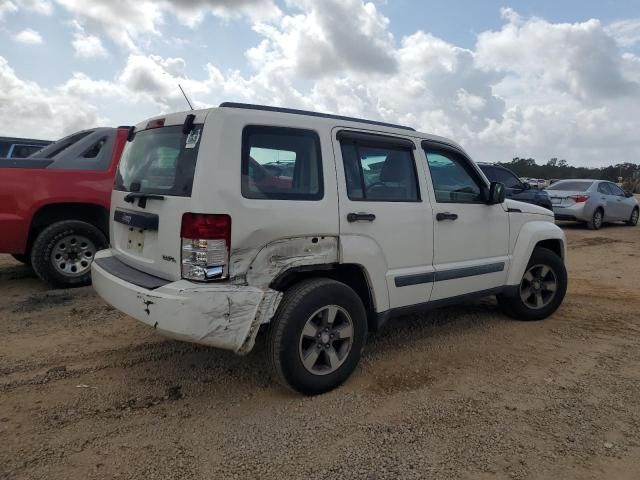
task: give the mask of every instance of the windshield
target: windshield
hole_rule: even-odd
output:
[[[121,159],[116,177],[114,188],[123,191],[170,195],[177,196],[190,196],[192,188],[195,167],[203,125],[195,125],[188,135],[183,132],[183,125],[177,125],[161,128],[148,129],[136,133],[134,139],[126,145]]]
[[[575,191],[582,192],[587,191],[594,183],[590,181],[559,181],[550,186],[546,190],[571,191]]]

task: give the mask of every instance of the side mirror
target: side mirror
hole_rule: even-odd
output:
[[[491,205],[500,204],[504,203],[506,195],[506,190],[503,184],[499,182],[491,182],[488,195],[487,204]]]
[[[521,185],[523,185],[523,190],[529,190],[531,189],[531,185],[529,183],[525,182]]]
[[[626,191],[625,193],[625,197],[628,198],[630,198],[634,196],[632,192]]]

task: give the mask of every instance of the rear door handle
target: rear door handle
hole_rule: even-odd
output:
[[[437,221],[450,220],[455,220],[459,217],[457,216],[459,215],[451,213],[446,212],[442,213],[437,213],[436,215],[436,219]]]
[[[359,221],[367,221],[372,222],[374,221],[376,217],[374,214],[366,213],[349,213],[347,216],[347,221],[351,223]]]

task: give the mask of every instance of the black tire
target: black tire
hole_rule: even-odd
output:
[[[11,256],[17,261],[26,265],[30,265],[30,259],[28,255],[26,254],[12,254]]]
[[[366,341],[368,331],[366,313],[362,300],[350,287],[337,281],[324,278],[304,280],[287,290],[269,329],[267,344],[267,353],[277,378],[282,384],[293,390],[306,395],[316,395],[332,390],[346,381],[356,368]],[[303,331],[313,317],[313,313],[330,306],[337,306],[349,315],[352,327],[352,342],[349,351],[345,353],[341,365],[333,372],[322,374],[315,374],[306,368],[303,362],[303,342],[310,341],[319,348],[319,339],[303,335]],[[325,357],[329,364],[329,354],[319,350],[319,360]],[[331,348],[335,353],[334,346],[337,344],[331,343]]]
[[[76,236],[89,240],[95,249],[93,253],[108,246],[108,242],[104,234],[96,227],[86,222],[74,220],[67,220],[54,223],[43,230],[37,237],[31,251],[31,264],[36,274],[44,281],[57,288],[69,288],[89,285],[91,281],[90,263],[93,259],[93,255],[83,260],[83,264],[88,262],[89,268],[83,265],[80,272],[76,273],[70,272],[65,275],[54,263],[54,250],[64,239]]]
[[[629,220],[625,221],[628,226],[637,226],[640,213],[640,212],[637,206],[636,208],[634,208],[630,216]]]
[[[587,227],[592,230],[599,230],[604,223],[604,212],[602,208],[597,208],[594,212],[591,219],[587,223]]]
[[[545,319],[554,313],[562,302],[565,296],[568,282],[566,268],[561,258],[554,252],[546,248],[538,247],[534,250],[526,268],[521,284],[517,287],[517,291],[498,296],[498,300],[505,314],[517,320],[532,321]],[[533,307],[521,297],[526,294],[526,288],[533,285],[526,278],[531,268],[536,270],[537,266],[544,266],[550,269],[555,278],[555,290],[553,296],[543,300],[547,303],[538,308]],[[534,297],[528,296],[529,303],[534,302],[537,294],[533,291]],[[550,291],[541,291],[541,295],[548,295]],[[540,285],[551,283],[542,281]],[[547,279],[552,278],[547,274]]]

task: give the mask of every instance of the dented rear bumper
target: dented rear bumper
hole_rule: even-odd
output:
[[[160,334],[175,339],[203,344],[244,354],[252,349],[259,326],[268,322],[275,313],[282,296],[281,292],[249,286],[224,284],[202,284],[181,280],[163,285],[154,289],[144,288],[119,277],[101,267],[97,261],[92,263],[92,279],[95,290],[106,302],[132,317],[156,329]],[[113,256],[112,250],[103,250],[96,255],[96,260]]]

